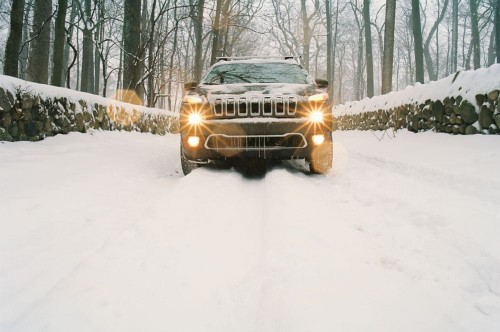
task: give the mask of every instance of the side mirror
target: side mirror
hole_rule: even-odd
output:
[[[321,79],[317,78],[316,80],[315,78],[315,83],[318,87],[319,88],[327,88],[329,86],[329,82],[327,80],[323,79]]]
[[[184,89],[187,90],[191,90],[195,89],[198,85],[198,82],[194,81],[190,81],[192,82],[186,82],[184,85]]]

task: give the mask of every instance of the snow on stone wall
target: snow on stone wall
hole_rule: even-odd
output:
[[[345,104],[334,107],[335,124],[333,129],[344,130],[384,130],[390,128],[400,129],[405,128],[414,132],[430,130],[456,134],[500,134],[500,65],[498,64],[483,69],[459,72],[437,81],[406,88],[405,90]]]
[[[175,113],[164,110],[147,108],[139,105],[128,104],[111,99],[67,89],[38,84],[0,75],[0,141],[35,141],[61,133],[65,134],[72,131],[85,132],[92,129],[133,131],[148,132],[156,134],[164,134],[168,132],[176,132],[178,127],[178,118]]]

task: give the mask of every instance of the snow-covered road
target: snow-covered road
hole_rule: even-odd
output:
[[[186,177],[181,176],[177,135],[163,137],[132,133],[100,132],[54,137],[38,143],[0,143],[0,331],[197,331],[301,332],[306,331],[500,331],[500,139],[493,136],[454,136],[442,134],[398,132],[395,138],[380,141],[368,131],[335,133],[335,167],[327,176],[311,176],[289,166],[274,167],[262,177],[249,178],[233,170],[199,168]]]

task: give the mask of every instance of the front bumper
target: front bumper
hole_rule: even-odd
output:
[[[181,142],[186,159],[197,162],[204,162],[240,158],[271,159],[308,159],[316,147],[312,140],[312,135],[324,134],[326,142],[331,139],[331,124],[328,120],[323,123],[312,123],[306,118],[240,118],[242,119],[208,120],[199,125],[192,126],[185,123],[181,125]],[[200,144],[196,147],[190,147],[187,141],[189,136],[196,136],[200,138]]]

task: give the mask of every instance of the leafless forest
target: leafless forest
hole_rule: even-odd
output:
[[[79,90],[101,95],[123,97],[116,91],[131,90],[148,106],[171,109],[178,102],[184,81],[200,81],[202,74],[218,56],[267,55],[298,55],[302,64],[313,76],[328,79],[331,83],[331,93],[335,104],[401,89],[411,84],[439,79],[458,70],[485,67],[500,61],[500,0],[209,0],[1,0],[0,5],[0,73],[32,81]]]

